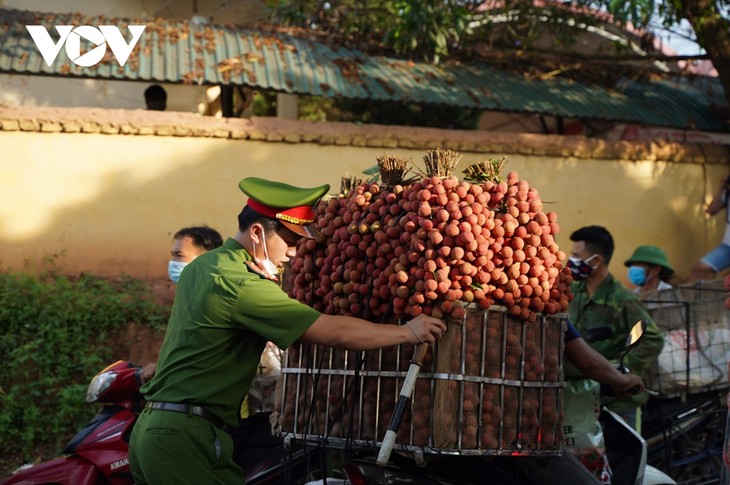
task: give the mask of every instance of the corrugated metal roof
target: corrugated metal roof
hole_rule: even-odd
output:
[[[91,17],[75,14],[49,14],[0,8],[0,72],[7,73],[145,81],[149,82],[244,85],[273,91],[321,96],[437,104],[511,112],[529,113],[711,131],[728,131],[725,123],[711,112],[712,106],[724,104],[722,87],[716,79],[693,84],[685,80],[662,80],[644,83],[625,80],[610,89],[560,79],[531,80],[512,72],[480,64],[452,64],[435,65],[363,54],[346,48],[333,49],[321,43],[282,33],[271,33],[244,27],[194,25],[186,21],[159,19],[153,21]],[[117,25],[124,35],[128,24],[146,24],[146,29],[125,66],[121,67],[108,50],[106,57],[96,66],[82,68],[72,63],[62,51],[50,67],[46,66],[25,25],[44,25],[55,36],[55,25]]]

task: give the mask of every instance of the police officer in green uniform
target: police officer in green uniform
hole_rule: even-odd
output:
[[[568,318],[582,334],[586,335],[587,330],[599,327],[609,327],[613,333],[610,338],[590,343],[591,346],[609,360],[617,360],[625,349],[625,342],[633,325],[643,318],[647,323],[647,329],[641,341],[628,355],[624,363],[632,373],[640,375],[656,360],[664,345],[664,340],[657,326],[637,296],[615,279],[609,271],[608,266],[614,251],[614,242],[610,233],[603,226],[588,226],[577,230],[571,234],[570,239],[573,243],[568,264],[573,276],[572,290],[574,298],[569,307]],[[646,402],[649,394],[645,393],[621,398],[608,407],[620,414],[633,428],[638,429],[637,407]]]
[[[132,431],[129,454],[133,476],[136,484],[213,484],[244,483],[243,471],[234,463],[232,439],[226,430],[239,424],[239,411],[268,340],[284,350],[298,339],[305,342],[355,350],[368,350],[405,343],[434,342],[447,330],[443,321],[421,314],[403,326],[377,324],[351,317],[325,315],[288,297],[276,282],[277,268],[295,255],[297,242],[301,237],[314,237],[314,205],[330,190],[328,185],[311,188],[301,188],[257,178],[245,178],[238,185],[249,198],[238,218],[238,232],[220,247],[201,255],[185,267],[180,276],[171,315],[159,357],[156,376],[140,390],[148,402]]]

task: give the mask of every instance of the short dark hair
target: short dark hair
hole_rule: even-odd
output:
[[[192,239],[195,246],[205,248],[206,251],[214,249],[221,246],[223,243],[221,235],[215,230],[205,225],[203,226],[196,226],[183,228],[176,232],[173,239],[180,239],[187,236]]]
[[[614,241],[611,234],[605,227],[593,225],[583,227],[573,232],[570,236],[570,240],[575,242],[579,241],[583,241],[587,247],[591,252],[600,254],[604,257],[607,266],[611,259],[614,251]]]
[[[283,226],[280,221],[263,215],[257,212],[247,205],[242,210],[238,216],[238,222],[239,230],[243,232],[253,224],[255,223],[259,223],[263,226],[266,233],[270,234],[279,230]]]

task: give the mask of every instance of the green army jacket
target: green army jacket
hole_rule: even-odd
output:
[[[610,274],[590,298],[584,281],[574,281],[571,287],[574,298],[569,307],[568,318],[582,334],[589,329],[604,326],[611,327],[614,336],[604,341],[588,343],[608,360],[617,361],[625,349],[626,338],[632,326],[641,319],[647,320],[647,329],[640,343],[631,350],[624,361],[624,365],[634,374],[641,375],[657,359],[664,345],[664,339],[656,324],[636,295],[625,287]],[[632,400],[637,403],[645,401],[647,396]]]

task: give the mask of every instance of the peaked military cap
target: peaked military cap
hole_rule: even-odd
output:
[[[318,203],[331,187],[327,184],[310,188],[301,188],[279,182],[253,177],[247,177],[239,182],[239,189],[248,196],[247,206],[262,215],[278,220],[291,231],[304,237],[313,238],[318,234],[313,224],[316,214],[315,210]]]

